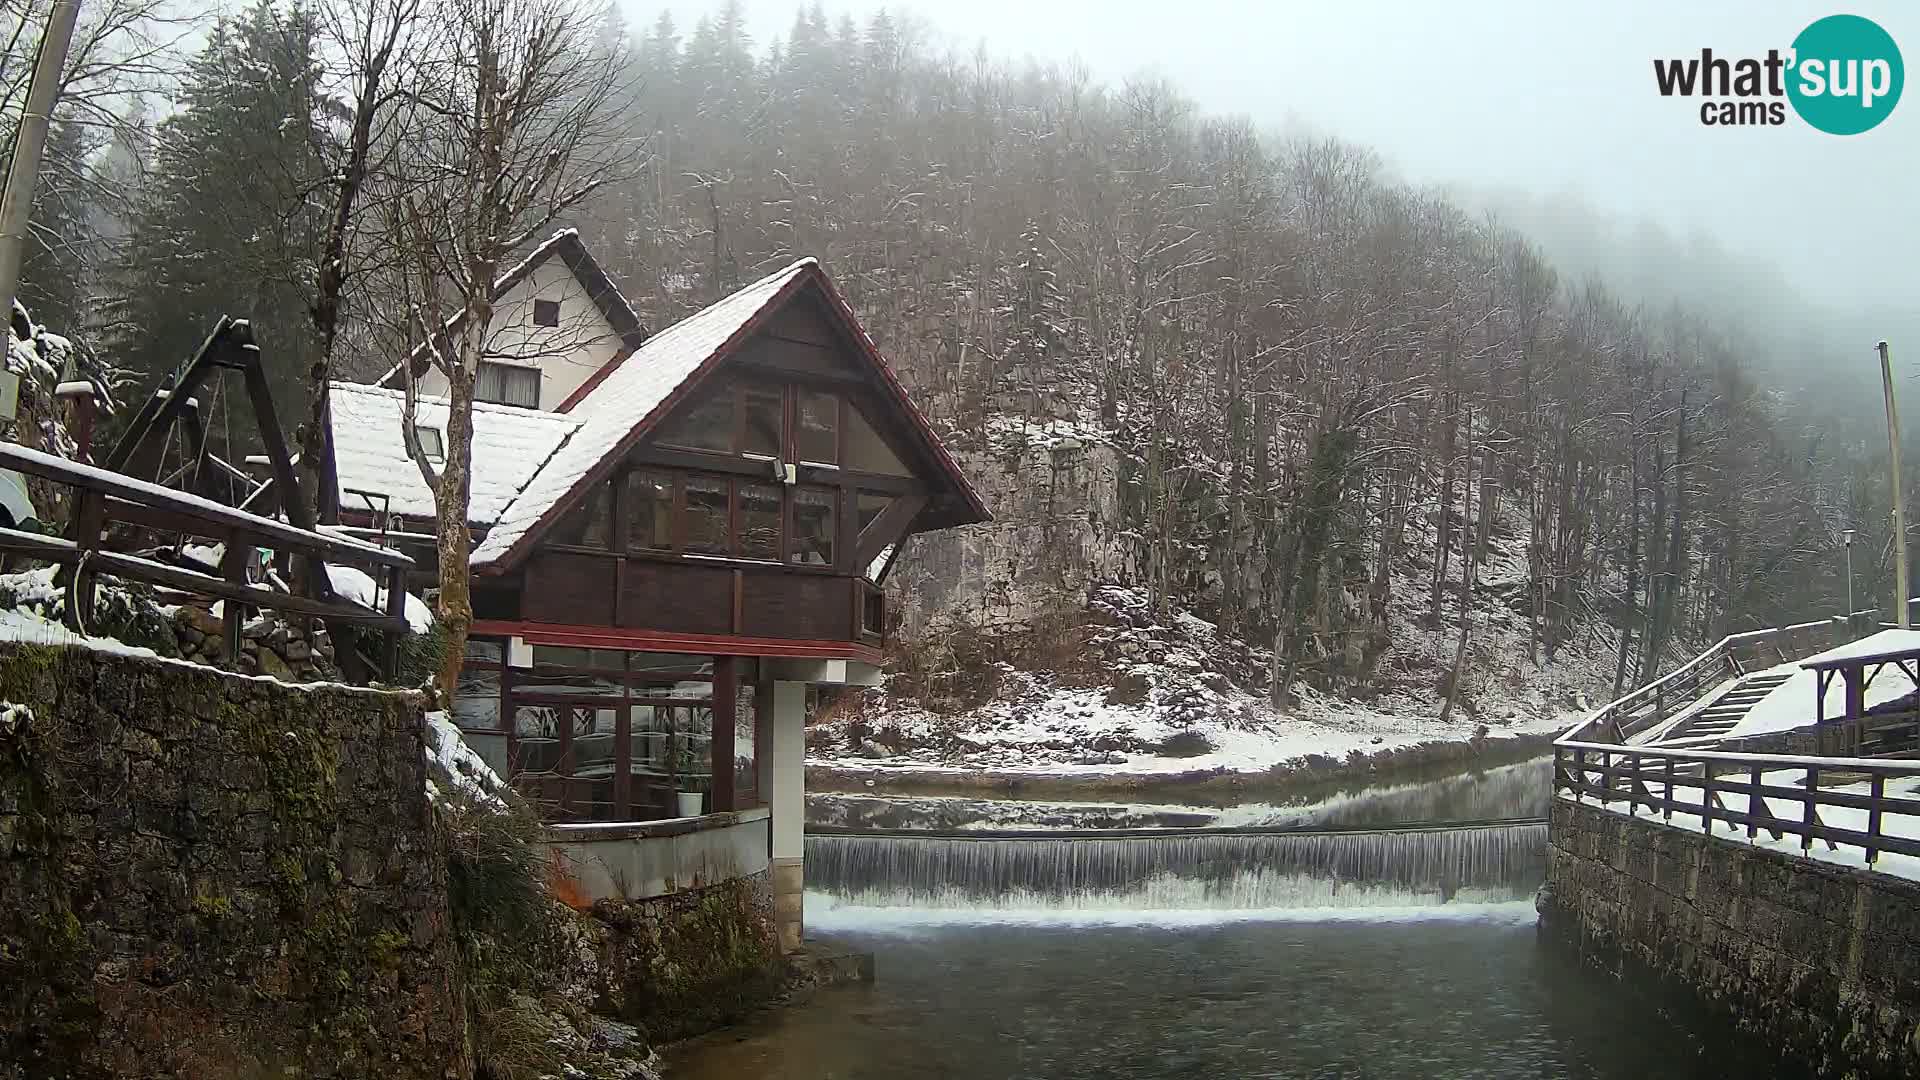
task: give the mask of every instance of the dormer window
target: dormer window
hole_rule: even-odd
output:
[[[445,455],[444,436],[441,428],[420,425],[415,428],[421,453],[427,461],[435,463],[444,463]]]
[[[560,306],[557,300],[536,299],[533,303],[532,321],[535,325],[549,327],[558,327],[560,319]]]

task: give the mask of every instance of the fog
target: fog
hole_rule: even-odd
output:
[[[1905,101],[1875,130],[1851,137],[1826,136],[1790,116],[1785,126],[1719,128],[1700,123],[1697,99],[1660,98],[1652,76],[1652,58],[1696,55],[1703,46],[1733,58],[1784,49],[1808,22],[1841,10],[1873,18],[1902,45],[1909,69],[1920,56],[1920,6],[1880,2],[1850,4],[1617,2],[1600,4],[1369,2],[1258,4],[1203,0],[1172,4],[1117,0],[970,0],[964,3],[837,0],[826,9],[864,21],[878,9],[917,16],[934,43],[966,55],[981,47],[997,58],[1079,63],[1109,84],[1143,73],[1163,75],[1208,111],[1243,114],[1274,129],[1305,128],[1368,145],[1409,181],[1458,189],[1468,201],[1525,204],[1518,216],[1546,232],[1566,207],[1582,207],[1616,238],[1658,226],[1668,246],[1736,263],[1714,292],[1766,280],[1815,306],[1849,314],[1836,321],[1853,333],[1853,312],[1909,313],[1920,307],[1920,101]],[[800,0],[744,0],[756,47],[786,33]],[[685,33],[716,3],[623,0],[636,28],[667,9]],[[1557,261],[1590,270],[1574,237],[1594,232],[1585,226],[1540,239]],[[1863,338],[1888,332],[1860,324]]]

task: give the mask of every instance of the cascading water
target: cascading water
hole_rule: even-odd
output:
[[[872,834],[809,835],[806,840],[807,885],[847,904],[885,907],[1237,909],[1415,906],[1524,900],[1545,876],[1546,824],[1527,822],[1338,832],[1213,830],[1116,835]]]

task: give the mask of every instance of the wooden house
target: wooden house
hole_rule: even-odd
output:
[[[533,374],[487,373],[477,382],[471,527],[475,623],[455,712],[468,741],[554,822],[596,830],[709,818],[732,830],[762,820],[784,920],[797,935],[806,685],[875,683],[888,625],[882,582],[911,535],[987,520],[989,514],[818,263],[804,258],[649,336],[573,234],[562,233],[500,282],[502,365]],[[333,384],[331,433],[342,518],[430,548],[433,500],[400,442],[401,393],[392,387]],[[441,445],[446,403],[427,398],[418,413],[429,453]],[[551,334],[553,320],[576,322],[580,349]]]

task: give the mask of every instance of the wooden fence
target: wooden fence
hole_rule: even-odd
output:
[[[65,538],[0,527],[0,551],[18,553],[74,568],[68,590],[70,613],[83,627],[92,616],[93,574],[104,573],[224,601],[223,630],[228,657],[238,656],[247,607],[320,618],[327,623],[364,627],[385,635],[381,664],[385,678],[394,676],[400,635],[406,633],[404,578],[413,561],[399,552],[335,533],[305,530],[203,498],[9,443],[0,443],[0,466],[70,487],[74,497],[73,524]],[[226,546],[218,576],[107,548],[109,525],[123,523],[195,537]],[[287,592],[249,581],[246,572],[251,553],[263,547],[301,559],[306,594]],[[335,595],[325,567],[329,564],[366,566],[385,587],[385,610],[380,612]]]
[[[1643,809],[1671,824],[1675,813],[1699,817],[1706,836],[1724,825],[1726,835],[1753,839],[1763,832],[1777,840],[1795,836],[1803,853],[1819,842],[1832,852],[1846,846],[1860,849],[1869,866],[1884,852],[1920,858],[1920,801],[1911,790],[1888,791],[1897,782],[1920,777],[1920,761],[1736,753],[1633,746],[1563,739],[1555,744],[1554,781],[1555,791],[1631,814]],[[1864,827],[1835,824],[1834,810],[1865,811]],[[1767,800],[1789,801],[1794,808],[1781,814]],[[1782,781],[1778,773],[1803,771],[1799,781]],[[1744,805],[1729,805],[1727,795],[1745,796]]]

